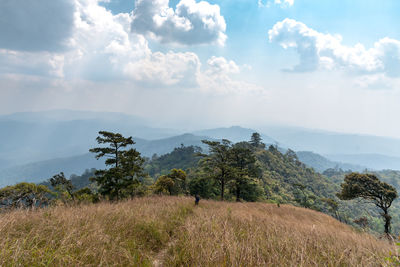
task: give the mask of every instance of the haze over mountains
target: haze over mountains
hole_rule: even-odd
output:
[[[289,148],[296,151],[304,151],[298,153],[300,160],[319,171],[337,166],[343,169],[361,170],[365,168],[374,169],[400,169],[400,139],[349,134],[342,134],[282,126],[261,126],[256,129],[243,128],[238,126],[195,131],[188,133],[179,129],[169,129],[154,127],[143,119],[133,116],[120,113],[94,112],[61,110],[56,111],[21,113],[0,116],[0,137],[2,141],[0,145],[0,186],[21,181],[32,181],[39,182],[62,170],[68,175],[74,173],[79,174],[89,168],[103,168],[103,163],[95,160],[93,156],[88,153],[88,149],[96,145],[95,139],[99,130],[115,131],[127,136],[133,136],[136,143],[135,147],[146,157],[150,157],[154,154],[162,155],[171,151],[182,144],[187,146],[192,145],[204,147],[200,141],[204,139],[228,139],[234,142],[247,141],[253,132],[260,132],[265,143],[270,144],[276,144],[285,149]]]

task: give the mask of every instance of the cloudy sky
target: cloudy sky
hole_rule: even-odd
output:
[[[0,0],[0,114],[24,111],[67,109],[123,112],[147,118],[161,126],[191,128],[238,125],[255,127],[273,123],[344,132],[400,137],[400,0],[326,0],[322,1],[306,0],[115,0]]]

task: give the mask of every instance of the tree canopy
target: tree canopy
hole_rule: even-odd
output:
[[[31,207],[47,205],[50,201],[51,192],[47,186],[41,185],[37,185],[33,183],[27,183],[23,182],[25,183],[20,183],[13,186],[8,186],[0,189],[0,206],[10,207],[14,208],[21,207]]]
[[[98,147],[90,149],[89,151],[97,154],[95,158],[99,159],[106,156],[105,164],[111,168],[103,170],[97,170],[93,179],[98,184],[100,193],[112,199],[120,199],[126,196],[135,194],[137,188],[140,184],[140,178],[144,176],[143,171],[143,166],[144,160],[136,149],[131,148],[127,150],[127,147],[135,144],[131,137],[126,138],[121,135],[122,134],[103,131],[99,131],[99,135],[96,139],[98,143],[108,145],[105,147]]]
[[[345,176],[344,183],[341,184],[342,191],[338,193],[338,197],[343,200],[349,200],[357,198],[362,198],[373,202],[376,206],[382,210],[381,214],[385,221],[385,233],[389,235],[390,229],[391,217],[388,212],[388,210],[391,206],[393,201],[398,195],[396,189],[392,186],[384,182],[382,182],[373,174],[369,174],[351,173]]]

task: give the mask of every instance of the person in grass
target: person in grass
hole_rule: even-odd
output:
[[[195,205],[198,205],[200,200],[200,197],[197,193],[195,196]]]

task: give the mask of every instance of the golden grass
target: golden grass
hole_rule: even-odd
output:
[[[153,197],[136,199],[115,204],[109,203],[104,203],[74,207],[57,207],[34,211],[23,210],[0,214],[0,266],[151,266],[151,259],[168,241],[175,228],[184,222],[184,218],[189,214],[193,204],[186,198],[170,197]]]
[[[380,266],[385,264],[384,259],[392,248],[389,243],[367,234],[360,233],[326,215],[314,211],[283,205],[279,209],[276,205],[259,203],[230,203],[201,200],[200,206],[195,207],[193,198],[167,197],[147,197],[116,203],[103,203],[70,207],[55,207],[33,211],[21,210],[0,214],[0,266],[149,266],[162,263],[166,266]]]
[[[385,265],[384,259],[393,248],[387,241],[377,239],[369,234],[359,233],[329,216],[310,210],[283,205],[279,207],[271,204],[253,203],[225,203],[209,201],[202,201],[201,207],[195,209],[194,214],[188,218],[177,239],[175,246],[171,248],[166,259],[167,265],[176,266],[380,266]]]

